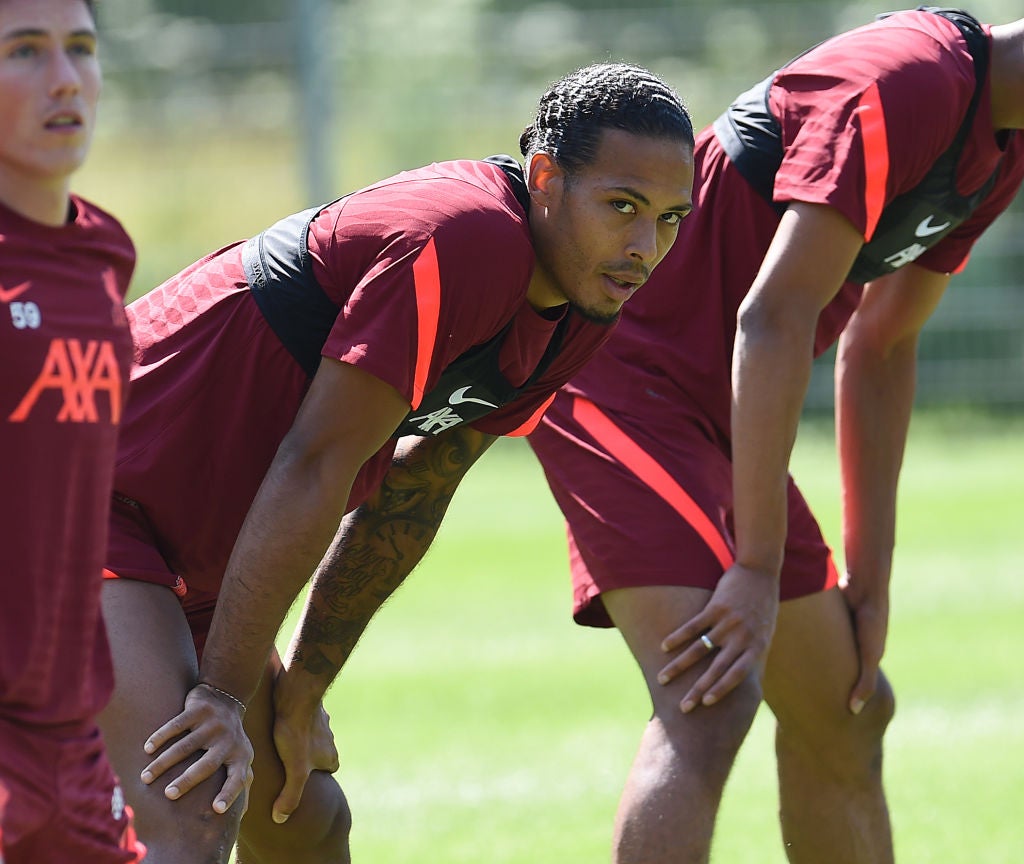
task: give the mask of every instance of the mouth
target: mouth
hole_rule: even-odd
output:
[[[84,122],[82,116],[77,112],[70,110],[63,110],[50,115],[45,121],[44,126],[48,131],[63,132],[76,132],[81,130],[84,126]]]
[[[622,303],[629,299],[643,283],[644,279],[633,274],[627,278],[605,273],[603,277],[605,285],[605,293],[611,298],[617,302]]]

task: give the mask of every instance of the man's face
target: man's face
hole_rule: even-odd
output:
[[[588,319],[609,323],[615,319],[623,303],[640,287],[674,243],[681,219],[692,209],[693,151],[686,143],[670,139],[650,137],[607,128],[601,136],[595,159],[578,173],[568,176],[545,154],[538,154],[531,159],[530,184],[534,205],[530,219],[538,263],[527,297],[538,310],[568,302]]]
[[[0,179],[1,187],[18,189],[27,183],[63,181],[84,161],[93,130],[101,80],[96,53],[96,33],[91,15],[83,0],[0,0]]]

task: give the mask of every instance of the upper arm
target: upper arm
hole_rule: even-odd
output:
[[[303,459],[322,459],[328,470],[352,474],[387,441],[409,410],[409,403],[395,388],[369,373],[350,364],[324,357],[281,448]]]
[[[822,309],[840,290],[863,242],[859,230],[836,209],[826,205],[795,202],[785,212],[752,286],[741,307],[741,316],[751,323],[766,326],[788,324],[813,325]]]

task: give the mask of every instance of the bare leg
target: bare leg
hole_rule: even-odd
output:
[[[775,635],[770,649],[764,679],[765,698],[778,720],[776,737],[783,835],[789,860],[793,864],[891,864],[893,857],[891,832],[882,779],[882,737],[894,711],[893,691],[881,675],[877,692],[858,716],[847,712],[848,695],[859,670],[850,615],[838,589],[834,590],[781,604]]]
[[[255,752],[253,765],[254,779],[250,791],[249,808],[242,822],[238,848],[238,864],[350,864],[348,839],[351,823],[349,808],[341,788],[331,775],[322,771],[313,772],[306,785],[299,807],[283,825],[274,824],[271,816],[273,803],[284,784],[284,773],[273,742],[272,682],[280,661],[275,652],[258,690],[247,711],[245,727]]]
[[[645,677],[653,705],[653,715],[644,733],[620,803],[615,829],[613,861],[617,864],[704,864],[708,861],[714,825],[724,785],[739,747],[750,726],[760,700],[759,682],[751,678],[718,704],[683,715],[678,706],[688,688],[705,669],[702,663],[669,685],[660,685],[655,678],[670,657],[659,649],[662,638],[706,605],[710,591],[680,587],[643,587],[613,591],[603,595],[606,608],[630,648]]]
[[[114,662],[116,685],[113,699],[99,719],[112,763],[119,776],[127,800],[134,810],[137,834],[147,847],[146,864],[222,864],[227,861],[238,829],[242,806],[238,802],[227,814],[217,815],[210,806],[226,775],[220,772],[175,802],[165,798],[163,789],[176,773],[160,778],[148,787],[138,777],[152,758],[143,751],[144,740],[156,729],[181,711],[186,693],[196,681],[198,673],[194,647],[184,614],[174,594],[165,587],[129,580],[106,580],[103,589],[103,606]]]

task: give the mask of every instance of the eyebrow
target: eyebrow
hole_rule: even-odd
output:
[[[650,200],[643,194],[632,187],[624,186],[610,187],[609,191],[623,193],[635,199],[645,206],[651,206]],[[683,203],[668,206],[664,212],[678,212],[689,213],[693,208],[693,203]]]
[[[12,41],[23,38],[47,38],[53,35],[51,32],[40,28],[23,28],[11,31],[2,36],[3,41]],[[76,30],[68,34],[71,38],[87,38],[97,40],[97,35],[95,31],[87,28]]]

